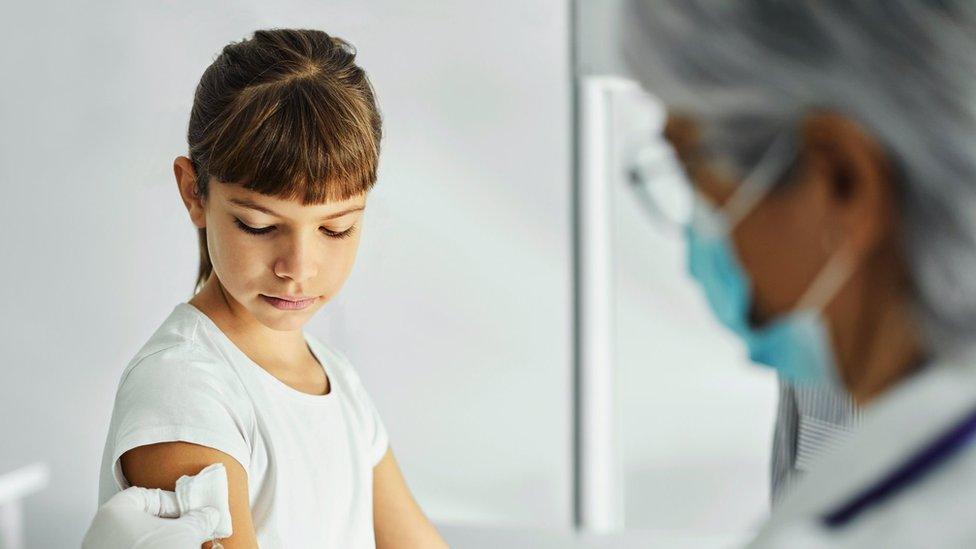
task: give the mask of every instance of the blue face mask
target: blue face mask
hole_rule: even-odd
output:
[[[683,226],[687,245],[690,274],[701,286],[715,315],[745,343],[750,358],[753,362],[774,368],[783,378],[793,383],[840,385],[833,346],[822,312],[853,272],[854,262],[845,248],[834,252],[793,309],[761,326],[754,326],[750,320],[753,306],[752,284],[737,257],[731,238],[732,230],[770,191],[796,157],[796,148],[790,133],[779,136],[748,175],[720,209],[715,208],[704,196],[700,196],[686,178],[672,147],[661,143],[652,143],[639,151],[631,172],[631,180],[640,202],[647,210],[653,220],[662,222],[665,227]]]
[[[721,213],[713,210],[706,204],[698,202],[692,223],[687,226],[688,259],[691,275],[703,289],[708,302],[719,321],[736,334],[745,343],[751,361],[774,368],[787,381],[796,384],[813,384],[834,385],[838,382],[830,336],[820,310],[841,286],[847,270],[842,261],[831,259],[814,281],[796,309],[760,327],[754,327],[749,319],[752,306],[752,292],[748,277],[737,259],[729,236],[731,232]],[[821,302],[811,304],[811,299]]]
[[[752,288],[746,272],[738,260],[730,236],[735,225],[753,208],[773,185],[767,165],[761,166],[747,179],[719,212],[701,197],[695,198],[691,220],[685,228],[690,273],[703,289],[708,302],[719,321],[740,337],[747,347],[749,357],[753,362],[774,368],[787,381],[798,384],[839,384],[833,348],[822,310],[834,297],[852,272],[852,264],[846,253],[836,251],[812,282],[793,310],[759,327],[753,326],[750,320],[752,305]]]

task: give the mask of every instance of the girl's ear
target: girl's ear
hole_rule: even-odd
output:
[[[203,197],[198,194],[197,177],[195,170],[190,159],[184,156],[178,156],[174,162],[174,174],[181,197],[193,223],[198,228],[206,228],[206,221]]]

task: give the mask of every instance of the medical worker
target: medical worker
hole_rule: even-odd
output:
[[[624,17],[624,52],[639,81],[667,105],[669,115],[664,134],[685,177],[671,177],[666,159],[639,171],[641,184],[659,218],[680,224],[686,238],[691,276],[700,284],[718,319],[741,338],[753,361],[776,369],[786,389],[777,428],[777,457],[793,461],[785,466],[808,471],[788,483],[754,547],[976,547],[976,521],[970,520],[976,496],[976,138],[976,3],[961,1],[914,1],[628,0]],[[682,202],[659,200],[684,193],[691,197],[689,210],[672,206]]]

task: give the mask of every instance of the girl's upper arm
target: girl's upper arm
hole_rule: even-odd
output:
[[[373,469],[373,507],[375,540],[378,549],[410,548],[439,549],[449,547],[415,501],[407,485],[391,450],[388,448],[382,459]]]
[[[124,453],[121,458],[122,473],[131,485],[173,491],[177,479],[184,475],[195,475],[208,465],[219,462],[224,464],[227,473],[229,504],[232,522],[233,535],[220,541],[228,549],[253,549],[258,547],[249,506],[247,474],[240,462],[223,452],[204,446],[183,442],[165,442],[135,448]],[[209,541],[202,546],[209,549]]]

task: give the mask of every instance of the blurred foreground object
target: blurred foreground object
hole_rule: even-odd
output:
[[[23,501],[26,497],[43,489],[49,484],[49,469],[44,463],[35,463],[4,474],[0,475],[0,549],[22,549],[26,547],[24,540]]]

